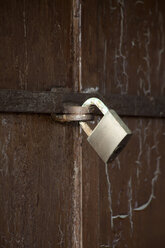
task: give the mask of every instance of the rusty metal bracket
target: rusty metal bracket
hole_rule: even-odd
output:
[[[68,122],[74,122],[85,121],[83,122],[89,121],[94,119],[94,117],[91,113],[91,109],[87,107],[77,106],[78,105],[73,105],[73,103],[63,103],[63,109],[62,114],[56,113],[58,114],[51,114],[52,119],[55,121],[63,123]],[[51,91],[58,94],[66,92],[67,90],[64,88],[58,87],[60,88],[52,88]]]
[[[89,121],[94,119],[94,116],[90,113],[90,109],[88,107],[76,106],[64,105],[64,114],[51,114],[52,119],[55,121],[62,122],[60,123],[68,122],[85,121]]]
[[[121,95],[120,94],[116,95],[110,94],[102,96],[98,93],[89,93],[71,92],[71,90],[63,89],[59,90],[55,92],[51,91],[40,92],[17,90],[10,90],[6,89],[4,90],[0,90],[0,112],[7,113],[48,114],[64,114],[64,108],[65,104],[72,106],[80,106],[89,98],[96,97],[104,101],[106,105],[110,109],[114,109],[118,114],[122,116],[145,117],[165,118],[165,96],[159,96],[158,97],[148,96]],[[100,114],[96,108],[91,114],[96,115]]]
[[[60,115],[56,114],[51,114],[53,120],[59,122],[63,123],[66,122],[77,122],[81,121],[85,122],[86,121],[90,121],[94,119],[94,117],[92,115],[88,114],[64,114],[62,115],[58,114]]]

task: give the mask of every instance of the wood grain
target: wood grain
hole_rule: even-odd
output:
[[[59,113],[63,113],[64,109],[64,104],[77,105],[81,106],[88,98],[93,97],[97,97],[103,100],[110,109],[115,109],[116,112],[122,116],[130,116],[153,117],[165,117],[165,99],[163,96],[159,97],[134,96],[128,95],[116,95],[110,94],[107,96],[103,96],[97,93],[86,93],[74,92],[66,93],[64,88],[60,93],[48,92],[37,92],[9,90],[0,90],[0,112],[33,113],[40,113],[44,114]],[[99,114],[99,110],[95,109],[91,112],[94,114]]]
[[[164,196],[165,192],[164,181],[165,174],[164,167],[164,119],[140,118],[123,118],[128,126],[133,132],[132,138],[128,144],[116,160],[112,164],[104,165],[95,152],[90,148],[85,136],[83,139],[83,160],[84,176],[83,180],[84,204],[83,206],[84,236],[83,242],[85,247],[114,247],[121,248],[125,247],[132,248],[158,247],[163,248],[165,245],[165,216],[164,211],[165,205]],[[112,1],[108,0],[100,1],[83,1],[82,8],[82,91],[87,92],[98,92],[110,99],[111,94],[118,94],[118,106],[124,111],[125,102],[124,97],[128,99],[131,95],[136,96],[134,99],[139,99],[139,108],[141,112],[146,111],[147,105],[141,100],[144,95],[148,99],[153,97],[164,98],[165,92],[165,78],[163,70],[165,61],[164,47],[165,21],[165,5],[163,1]],[[95,126],[99,120],[98,118],[93,125]],[[91,223],[95,223],[92,227],[91,228]]]
[[[165,14],[165,4],[162,0],[142,1],[81,0],[57,1],[46,0],[26,1],[7,0],[0,3],[0,89],[4,90],[2,96],[0,91],[0,110],[12,113],[0,113],[0,247],[10,248],[17,247],[35,247],[84,248],[119,247],[137,248],[154,247],[165,248],[165,218],[164,211],[165,205],[164,196],[165,192],[164,181],[165,172],[163,164],[165,159],[164,154],[164,118],[137,118],[138,116],[159,117],[164,116],[164,100],[165,86],[164,69],[165,57],[164,52]],[[63,125],[53,122],[50,117],[40,113],[51,113],[55,111],[61,111],[61,103],[66,102],[80,103],[90,96],[97,95],[103,95],[108,106],[113,108],[120,114],[134,116],[134,118],[123,118],[134,134],[129,144],[112,164],[105,166],[89,145],[77,124],[67,124]],[[64,98],[49,91],[54,87],[71,88],[71,94],[67,93]],[[95,122],[90,124],[94,126],[100,120],[96,118]],[[30,114],[25,116],[24,111]],[[18,115],[13,112],[22,113]]]
[[[53,122],[49,116],[16,114],[0,114],[0,247],[10,248],[15,247],[73,247],[74,238],[74,218],[75,214],[74,197],[75,188],[74,183],[74,162],[75,160],[73,142],[74,144],[74,130],[76,126],[67,125],[63,126]],[[54,86],[60,86],[71,88],[72,76],[72,53],[71,49],[72,39],[72,1],[39,1],[22,1],[9,0],[5,1],[0,1],[0,21],[1,25],[0,32],[0,88],[4,89],[38,91],[42,92],[49,90]],[[17,105],[12,101],[10,93],[5,101],[10,101],[12,106],[19,107],[23,111],[22,107],[28,105],[29,111],[34,111],[33,107],[41,104],[43,110],[46,103],[50,103],[48,99],[41,94],[39,102],[36,102],[35,94],[32,102],[28,100],[30,96],[28,93],[23,99],[18,92],[17,97]]]

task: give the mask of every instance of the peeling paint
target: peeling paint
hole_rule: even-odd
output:
[[[158,73],[159,73],[162,60],[162,56],[164,52],[165,46],[164,32],[163,21],[163,17],[161,12],[159,12],[159,16],[158,18],[160,30],[159,35],[161,40],[160,41],[161,45],[160,43],[160,48],[158,52],[158,60],[157,69]]]
[[[111,190],[111,186],[108,170],[108,165],[109,164],[105,163],[105,171],[107,180],[108,192],[108,196],[109,208],[111,216],[111,226],[113,229],[113,216],[112,203]]]
[[[114,225],[114,220],[119,219],[123,220],[128,218],[130,223],[130,229],[132,233],[133,231],[134,226],[133,219],[133,214],[134,214],[139,211],[144,211],[151,203],[153,199],[156,199],[155,188],[161,173],[160,168],[160,163],[162,156],[160,155],[159,148],[159,139],[160,129],[159,120],[156,120],[156,124],[154,133],[153,134],[153,141],[152,139],[153,144],[151,143],[148,144],[148,138],[150,138],[150,134],[152,126],[151,127],[152,122],[153,121],[149,120],[145,127],[142,119],[137,121],[137,127],[135,131],[136,134],[138,139],[139,143],[137,158],[136,162],[138,173],[143,169],[142,165],[142,161],[144,163],[142,160],[142,156],[145,151],[146,162],[148,166],[148,170],[152,169],[150,168],[151,156],[153,155],[153,151],[156,156],[155,163],[155,171],[153,172],[153,176],[151,179],[151,184],[150,193],[147,200],[142,204],[138,204],[138,200],[136,198],[133,202],[133,195],[137,193],[133,191],[132,182],[134,174],[131,173],[131,174],[128,181],[127,191],[128,211],[124,213],[125,212],[113,215],[112,202],[113,201],[112,194],[112,189],[113,185],[111,185],[108,172],[108,167],[106,167],[106,176],[108,188],[108,195],[109,209],[111,217],[111,226],[113,229]],[[143,181],[146,182],[150,183],[150,179],[146,176]],[[137,180],[137,186],[141,182],[139,176],[140,178],[140,174],[139,173]],[[119,205],[117,201],[116,205],[120,206],[121,202]],[[113,170],[113,165],[111,167]],[[147,168],[146,165],[145,168]],[[134,172],[136,171],[135,169]]]
[[[95,93],[99,91],[99,87],[96,86],[94,89],[94,87],[86,88],[81,92],[85,93]]]
[[[6,126],[7,124],[7,119],[3,118],[2,117],[2,122],[1,120],[2,126]]]
[[[156,169],[154,173],[154,176],[151,183],[151,195],[149,197],[148,201],[144,204],[140,206],[133,209],[135,211],[139,211],[143,210],[149,206],[153,198],[154,199],[156,198],[154,192],[155,188],[155,184],[157,181],[160,174],[160,162],[161,156],[160,156],[157,158]]]
[[[107,56],[107,40],[105,40],[104,43],[104,55],[103,70],[103,83],[102,81],[103,89],[103,93],[105,96],[106,92],[106,70]]]
[[[151,94],[151,78],[150,80],[151,72],[151,67],[149,48],[151,39],[151,35],[149,27],[146,32],[145,34],[144,32],[144,37],[146,37],[145,45],[145,49],[146,55],[142,58],[144,59],[146,63],[147,69],[145,72],[146,83],[148,84],[143,84],[143,91],[145,95],[147,95]]]
[[[61,229],[61,227],[59,224],[58,226],[60,238],[60,240],[58,244],[60,247],[63,247],[64,239],[64,234]]]
[[[124,0],[118,0],[119,7],[120,11],[120,32],[119,45],[118,50],[115,54],[115,70],[117,71],[118,66],[118,62],[119,58],[122,62],[121,61],[122,67],[122,75],[123,73],[122,83],[120,78],[119,80],[117,73],[116,74],[117,88],[120,88],[121,94],[125,95],[128,91],[128,75],[126,69],[126,55],[123,54],[123,44],[124,26]]]
[[[129,217],[130,220],[131,230],[133,230],[133,226],[132,215],[133,211],[142,211],[144,210],[151,204],[152,200],[156,198],[155,193],[155,185],[158,180],[160,173],[160,162],[161,156],[158,156],[156,160],[156,168],[154,173],[154,177],[152,178],[151,185],[151,193],[147,202],[139,206],[136,205],[138,205],[137,201],[135,204],[136,208],[135,206],[132,210],[132,192],[131,179],[130,179],[128,184],[129,188],[129,194],[128,198],[129,206],[129,210],[128,214],[120,214],[113,216],[112,217],[113,221],[115,219],[124,219]],[[113,213],[112,210],[111,212]]]
[[[130,223],[131,229],[133,232],[133,227],[132,212],[133,212],[132,205],[132,179],[131,177],[128,183],[128,202],[129,216]]]

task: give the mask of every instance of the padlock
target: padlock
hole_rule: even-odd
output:
[[[90,98],[84,102],[82,106],[84,107],[85,106],[89,107],[92,105],[96,105],[103,114],[104,115],[98,124],[93,130],[84,122],[80,122],[80,124],[82,128],[88,136],[87,140],[100,157],[105,163],[113,161],[125,146],[130,138],[132,134],[130,130],[125,124],[114,110],[109,110],[102,101],[97,98]]]

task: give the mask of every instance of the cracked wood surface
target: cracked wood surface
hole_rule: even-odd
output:
[[[111,164],[104,165],[86,141],[86,137],[81,131],[77,125],[63,125],[52,122],[48,116],[41,115],[7,114],[0,114],[0,246],[5,248],[24,247],[98,248],[102,247],[111,248],[136,248],[155,247],[164,248],[165,242],[164,210],[165,206],[164,196],[165,192],[164,182],[165,170],[163,164],[165,160],[164,149],[165,128],[164,119],[124,118],[134,135],[120,156]],[[0,34],[0,60],[2,61],[0,69],[0,88],[35,91],[46,91],[58,86],[89,94],[100,93],[104,95],[116,94],[122,97],[132,95],[151,97],[164,97],[165,84],[164,75],[164,62],[165,4],[161,1],[113,1],[109,0],[73,1],[8,1],[1,1],[0,10],[1,29]],[[90,124],[96,125],[99,118]]]
[[[70,125],[61,125],[52,121],[50,117],[45,115],[1,114],[0,117],[0,247],[10,248],[15,247],[80,247],[79,216],[79,173],[78,169],[79,165],[79,155],[77,151],[80,147],[75,139],[75,135],[78,131],[78,127]],[[73,80],[73,55],[74,51],[73,46],[73,41],[74,31],[72,25],[72,20],[73,10],[72,1],[25,1],[8,1],[0,1],[0,59],[1,63],[0,70],[0,88],[4,89],[38,91],[46,91],[59,86],[74,89]]]
[[[133,131],[133,135],[129,143],[119,156],[112,164],[104,165],[91,148],[87,145],[85,134],[83,138],[83,169],[83,194],[85,201],[83,208],[83,213],[84,227],[83,231],[84,239],[84,247],[131,248],[154,247],[159,247],[163,248],[165,245],[165,218],[164,211],[165,205],[164,196],[165,192],[164,181],[165,174],[164,165],[165,158],[164,153],[165,128],[163,119],[123,118],[129,128]],[[116,1],[107,0],[103,1],[93,1],[83,1],[82,10],[82,59],[82,90],[86,92],[100,92],[103,94],[118,94],[122,96],[132,95],[152,97],[155,96],[164,98],[165,92],[164,64],[165,62],[164,45],[165,25],[165,4],[161,1],[126,1],[122,0]],[[90,227],[93,221],[94,227]]]

